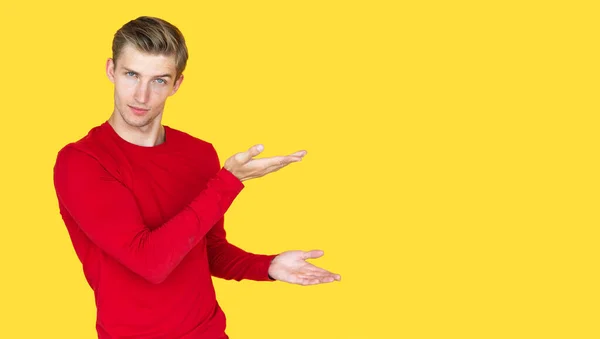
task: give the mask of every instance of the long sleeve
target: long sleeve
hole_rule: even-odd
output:
[[[161,283],[224,215],[226,211],[244,186],[238,179],[225,169],[221,169],[208,182],[207,187],[185,208],[157,229],[151,229],[145,225],[132,194],[118,179],[108,173],[97,160],[85,153],[68,146],[59,152],[54,169],[54,183],[59,203],[90,240],[106,253],[151,283]]]
[[[223,279],[239,281],[245,279],[259,281],[272,281],[268,275],[268,269],[272,260],[277,255],[254,254],[243,250],[228,242],[226,238],[226,233],[224,227],[224,219],[222,218],[217,223],[207,234],[207,247],[210,270],[212,275]]]

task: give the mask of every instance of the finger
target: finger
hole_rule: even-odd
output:
[[[265,174],[275,172],[289,165],[291,163],[285,163],[284,161],[284,163],[272,165],[265,168],[264,170]]]
[[[335,274],[331,273],[330,274],[322,275],[315,275],[315,277],[319,278],[321,281],[326,282],[340,281],[341,280],[341,276],[339,274]]]
[[[303,157],[295,156],[273,156],[275,157],[271,157],[252,160],[256,166],[262,165],[265,169],[266,168],[273,166],[281,166],[286,165],[293,162],[301,161]]]
[[[315,259],[320,257],[324,255],[324,251],[320,250],[312,250],[310,251],[305,251],[303,254],[303,259]]]
[[[248,162],[249,161],[254,157],[258,155],[264,150],[264,146],[262,144],[258,144],[251,147],[245,152],[238,153],[236,156],[236,160],[243,164]]]
[[[331,272],[321,268],[312,266],[314,267],[305,268],[307,269],[303,270],[305,272],[316,275],[333,275],[336,273]]]
[[[297,162],[301,160],[300,158],[283,158],[279,159],[270,159],[270,164],[265,165],[264,172],[264,174],[275,172],[289,165],[294,162]]]
[[[304,286],[317,284],[321,282],[318,278],[314,277],[307,276],[303,276],[301,277],[297,277],[296,279],[296,283]]]
[[[325,279],[329,280],[330,279],[331,281],[336,280],[337,275],[332,273],[326,272],[328,273],[316,272],[307,272],[305,275],[320,279]]]
[[[289,156],[298,157],[304,157],[307,153],[308,152],[304,150],[300,150],[302,151],[299,151],[289,155]]]
[[[324,277],[318,276],[305,275],[298,278],[304,284],[310,284],[308,285],[323,283],[330,283],[335,281],[335,278],[332,276],[326,276]]]
[[[339,281],[341,280],[341,276],[340,275],[317,267],[313,267],[315,268],[310,268],[306,269],[304,274],[313,276],[318,277],[331,277],[335,280]]]

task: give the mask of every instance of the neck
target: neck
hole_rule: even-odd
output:
[[[132,126],[124,121],[118,112],[113,112],[108,121],[118,135],[123,139],[128,142],[139,146],[148,147],[156,146],[163,143],[165,140],[165,131],[159,115],[148,124],[143,126]]]

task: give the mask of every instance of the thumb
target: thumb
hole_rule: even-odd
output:
[[[248,149],[246,152],[239,153],[236,159],[242,163],[245,163],[249,161],[254,157],[258,155],[264,150],[264,146],[261,144],[257,144]]]
[[[303,253],[303,258],[304,260],[309,259],[313,259],[318,258],[324,255],[324,252],[321,250],[310,250],[312,251],[307,251]]]

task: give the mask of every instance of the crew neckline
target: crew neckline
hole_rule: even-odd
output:
[[[114,140],[120,145],[135,152],[163,152],[169,150],[170,146],[173,142],[172,138],[174,137],[170,127],[166,125],[163,126],[165,133],[165,141],[159,145],[151,146],[143,146],[132,143],[124,139],[118,134],[110,123],[106,120],[102,125],[102,128],[107,131]]]

